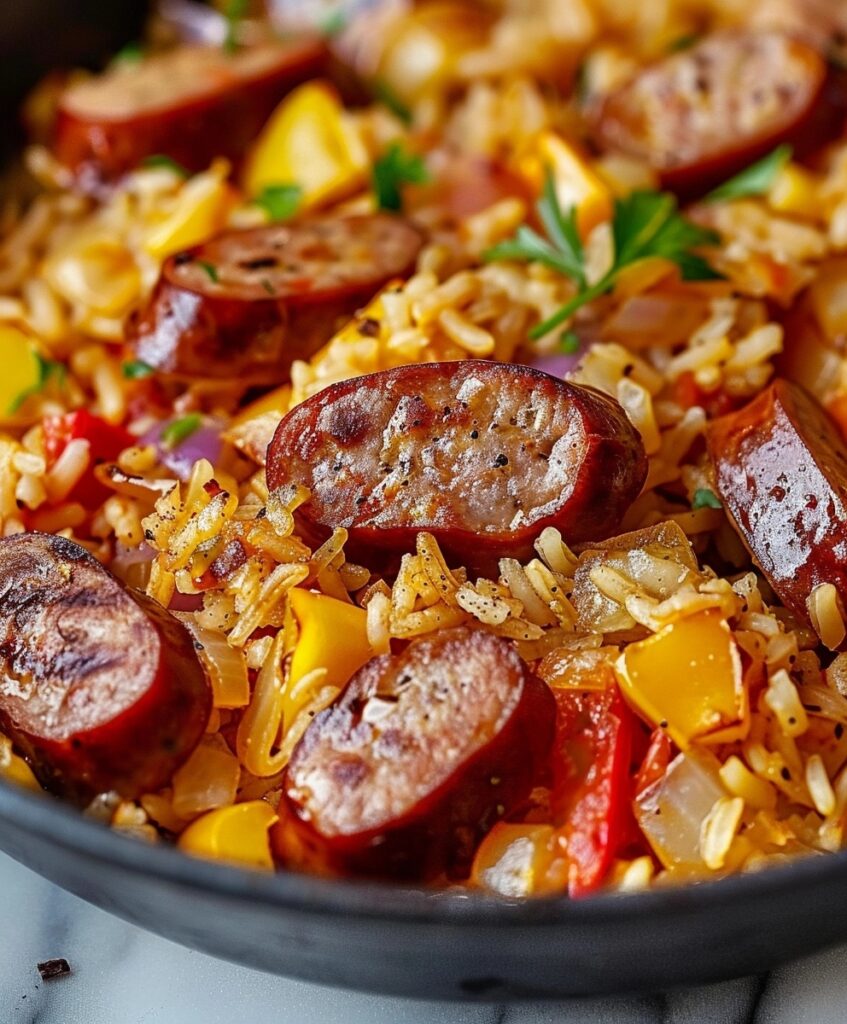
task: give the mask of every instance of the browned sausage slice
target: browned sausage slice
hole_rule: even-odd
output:
[[[264,44],[226,55],[221,48],[183,46],[130,65],[120,65],[96,77],[70,86],[60,100],[53,147],[59,160],[75,172],[82,187],[94,189],[137,167],[146,156],[163,153],[195,172],[206,168],[215,156],[242,157],[280,99],[296,85],[319,74],[328,56],[324,42],[311,36]]]
[[[807,391],[784,380],[778,380],[742,409],[713,422],[708,433],[709,451],[714,464],[718,491],[739,532],[783,603],[802,619],[808,619],[807,598],[818,584],[833,583],[847,603],[847,450],[835,424]]]
[[[650,163],[661,175],[663,186],[688,197],[696,195],[721,182],[783,142],[791,143],[800,153],[821,146],[841,130],[844,122],[843,96],[829,96],[827,64],[812,46],[778,32],[725,32],[708,36],[699,44],[648,67],[606,98],[593,117],[593,134],[600,147],[623,150]]]
[[[349,530],[351,551],[409,550],[418,531],[431,530],[448,554],[461,564],[483,572],[495,568],[501,556],[525,557],[544,526],[557,526],[569,543],[604,537],[613,531],[645,481],[647,465],[641,439],[616,401],[593,389],[572,384],[525,366],[476,360],[401,367],[332,385],[292,410],[280,424],[268,451],[267,481],[272,490],[294,482],[310,488],[312,498],[297,511],[302,531],[315,540],[340,526]]]
[[[44,784],[80,801],[112,789],[129,799],[164,785],[201,739],[211,710],[211,690],[187,632],[170,614],[141,593],[130,591],[79,545],[58,536],[33,533],[0,538],[0,725],[32,760],[34,770]]]
[[[446,869],[456,877],[467,871],[477,842],[492,824],[526,797],[549,753],[555,719],[555,702],[549,688],[529,671],[508,642],[477,630],[455,629],[419,638],[400,655],[376,657],[354,676],[335,705],[316,716],[292,756],[284,785],[291,818],[278,829],[276,847],[285,860],[321,870],[410,878],[430,878]]]
[[[422,235],[404,219],[390,214],[377,213],[343,218],[314,218],[293,224],[227,232],[210,241],[167,259],[148,307],[128,325],[128,335],[140,359],[164,372],[187,377],[235,379],[250,383],[274,384],[286,380],[292,360],[307,357],[329,339],[340,318],[350,315],[394,277],[410,272],[422,244]]]

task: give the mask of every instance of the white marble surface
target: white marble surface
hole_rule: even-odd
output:
[[[746,979],[680,993],[628,999],[578,1000],[548,1004],[476,1005],[410,1001],[346,992],[278,978],[222,962],[185,949],[111,917],[50,884],[0,854],[0,1024],[234,1024],[423,1024],[742,1024],[843,1024],[847,1019],[847,947],[810,958],[763,979]],[[55,956],[70,960],[72,975],[42,983],[35,963]]]

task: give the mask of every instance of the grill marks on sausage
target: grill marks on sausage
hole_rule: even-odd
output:
[[[285,856],[286,830],[293,827],[313,855],[331,869],[399,877],[429,877],[445,868],[461,873],[476,842],[493,822],[525,797],[549,751],[555,714],[553,698],[545,684],[530,674],[509,643],[479,631],[456,629],[415,640],[400,656],[377,656],[355,675],[335,705],[318,715],[294,752],[286,776],[286,801],[295,821],[281,826],[281,844]]]
[[[167,259],[149,305],[129,321],[128,333],[139,359],[163,372],[190,378],[237,378],[247,383],[274,384],[286,381],[292,360],[309,356],[329,338],[342,319],[349,316],[392,279],[411,270],[423,240],[419,232],[400,217],[379,213],[345,218],[313,218],[293,224],[227,232],[195,248]],[[204,268],[215,267],[214,281]]]
[[[647,160],[661,173],[664,186],[686,195],[697,194],[725,179],[784,141],[802,151],[821,146],[840,130],[844,121],[844,97],[823,93],[829,82],[827,64],[818,52],[804,42],[779,32],[726,31],[708,36],[692,48],[670,56],[645,69],[605,99],[591,116],[594,138],[603,147],[620,149]]]
[[[717,489],[743,540],[784,604],[803,620],[808,620],[806,598],[818,584],[832,583],[847,602],[847,449],[835,423],[805,390],[784,380],[777,380],[744,408],[712,423],[708,435],[709,451],[714,464]]]
[[[210,687],[184,628],[144,595],[131,593],[81,547],[61,538],[36,533],[0,539],[0,574],[7,581],[0,596],[0,724],[31,758],[36,772],[45,784],[82,800],[101,790],[115,790],[128,797],[163,785],[201,739],[211,704]]]
[[[268,479],[272,489],[293,482],[307,485],[312,499],[297,512],[302,525],[310,535],[341,526],[350,530],[351,543],[401,551],[416,530],[433,530],[446,550],[473,566],[500,555],[525,553],[544,525],[558,525],[569,542],[601,537],[614,528],[643,483],[647,465],[641,442],[619,405],[606,396],[517,365],[468,360],[460,362],[406,367],[336,384],[293,410],[280,425],[269,448]]]

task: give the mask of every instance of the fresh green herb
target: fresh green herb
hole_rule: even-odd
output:
[[[132,380],[138,380],[146,378],[155,372],[153,367],[141,360],[134,360],[132,361],[125,361],[122,365],[122,374],[125,379]]]
[[[348,23],[348,18],[344,11],[339,8],[329,13],[320,23],[318,27],[322,35],[329,37],[333,37],[344,31]]]
[[[190,177],[190,172],[181,164],[165,154],[154,154],[143,159],[141,166],[146,169],[167,169],[184,178]]]
[[[379,208],[391,211],[398,211],[402,209],[402,185],[407,184],[422,184],[429,181],[429,173],[421,156],[407,152],[401,143],[394,141],[375,163],[373,169],[373,185]]]
[[[62,389],[65,385],[67,376],[67,370],[64,364],[46,358],[36,351],[35,356],[37,364],[37,380],[35,384],[23,390],[12,400],[7,411],[10,415],[16,413],[30,397],[43,391],[47,386],[51,379],[55,379],[57,386]]]
[[[200,428],[202,421],[202,414],[194,412],[172,421],[161,430],[160,439],[163,446],[168,449],[173,449],[183,442]]]
[[[410,125],[412,121],[412,113],[408,106],[402,101],[391,86],[382,79],[376,78],[371,81],[371,89],[376,99],[386,107],[400,120],[406,125]]]
[[[704,258],[692,251],[698,247],[717,243],[720,237],[711,230],[700,227],[685,219],[678,211],[675,198],[667,193],[640,191],[616,201],[612,226],[614,249],[613,266],[593,285],[587,282],[584,251],[577,227],[577,210],[572,206],[565,214],[559,206],[552,175],[548,169],[542,197],[536,207],[547,236],[543,237],[530,227],[522,224],[513,238],[495,246],[484,254],[485,260],[508,260],[540,263],[570,278],[577,285],[577,294],[552,316],[529,332],[530,339],[537,339],[567,321],[580,307],[611,291],[621,271],[633,264],[648,257],[661,257],[676,263],[685,280],[707,280],[721,277]]]
[[[684,51],[694,46],[699,41],[700,37],[697,33],[688,33],[680,36],[673,40],[667,47],[667,52],[672,54]]]
[[[262,288],[271,296],[276,296],[276,290],[273,285],[271,281],[266,278],[263,278],[260,283]]]
[[[581,341],[578,335],[572,330],[567,330],[562,333],[559,346],[562,353],[567,354],[574,354],[578,352],[581,346]]]
[[[691,506],[693,510],[698,510],[704,508],[721,509],[723,506],[716,494],[711,489],[705,488],[700,488],[695,491],[692,501]]]
[[[116,53],[112,59],[112,63],[127,64],[138,64],[143,58],[144,54],[144,50],[140,42],[135,41],[127,44]]]
[[[266,186],[252,202],[264,209],[271,221],[282,221],[291,218],[297,211],[302,200],[303,191],[300,185],[291,183],[292,184],[279,184]]]
[[[226,32],[223,44],[224,53],[231,54],[238,49],[238,24],[245,17],[249,4],[249,0],[229,0],[223,12],[226,23]]]
[[[790,160],[792,155],[792,146],[783,143],[762,159],[746,168],[738,174],[715,189],[706,196],[706,201],[711,202],[763,195],[768,192],[780,172]]]
[[[197,265],[201,267],[213,283],[217,283],[219,281],[219,277],[217,269],[213,264],[205,261],[197,261]]]

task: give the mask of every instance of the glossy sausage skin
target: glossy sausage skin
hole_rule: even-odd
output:
[[[717,489],[742,538],[783,603],[801,619],[808,621],[807,599],[817,584],[832,583],[847,602],[847,449],[834,422],[805,390],[780,378],[742,409],[714,422],[708,432],[708,448],[714,465]]]
[[[410,272],[422,244],[420,232],[402,218],[382,213],[341,218],[314,218],[290,225],[281,224],[226,233],[167,260],[148,306],[129,321],[127,333],[140,359],[162,372],[188,378],[234,379],[253,384],[274,384],[286,381],[292,360],[306,358],[330,338],[340,319],[348,317],[393,278]]]
[[[534,540],[547,525],[559,528],[568,544],[604,537],[614,530],[644,482],[647,466],[641,439],[616,401],[593,389],[572,384],[525,366],[476,360],[405,366],[334,384],[297,407],[281,422],[268,449],[267,481],[272,490],[294,482],[309,487],[312,498],[297,511],[301,531],[316,541],[338,526],[349,530],[348,550],[362,555],[410,549],[419,530],[430,530],[454,562],[482,572],[496,571],[500,556],[529,556]]]
[[[289,864],[329,873],[360,874],[389,878],[430,879],[446,870],[453,878],[467,874],[476,844],[497,819],[516,807],[528,794],[549,754],[555,723],[555,702],[549,688],[528,670],[509,642],[480,631],[458,628],[414,640],[401,655],[375,657],[355,675],[335,704],[314,719],[294,752],[283,784],[287,809],[274,841],[279,855]]]
[[[700,195],[769,152],[780,143],[792,143],[798,156],[824,145],[844,128],[844,92],[831,80],[826,61],[811,45],[778,32],[735,32],[715,33],[689,49],[667,57],[644,70],[606,98],[592,116],[593,136],[601,148],[619,149],[646,160],[660,173],[662,185],[687,199]]]
[[[82,190],[94,191],[134,169],[148,156],[164,154],[193,171],[204,170],[217,155],[237,160],[244,154],[281,98],[299,83],[320,74],[328,56],[324,42],[311,37],[253,47],[228,56],[221,48],[183,47],[144,59],[139,64],[115,69],[70,87],[60,99],[53,146],[58,159],[73,171]]]
[[[0,538],[0,725],[28,756],[39,779],[49,788],[83,802],[98,793],[115,790],[128,799],[161,787],[192,751],[204,733],[211,709],[211,690],[187,632],[177,620],[142,593],[130,591],[80,546],[59,536],[32,533]]]

